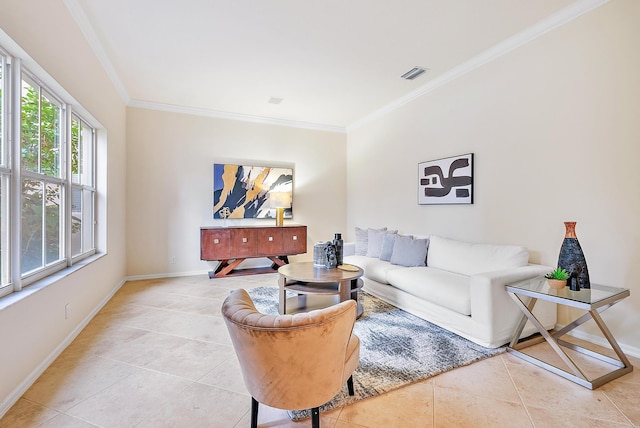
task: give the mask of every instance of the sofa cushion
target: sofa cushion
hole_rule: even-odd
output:
[[[355,234],[356,238],[355,247],[355,255],[366,255],[367,249],[368,234],[366,229],[358,228],[360,227],[355,227]]]
[[[353,256],[344,257],[344,262],[353,265],[360,267],[364,270],[364,276],[369,279],[371,279],[384,284],[388,284],[387,275],[391,270],[404,269],[404,268],[376,258],[355,255]]]
[[[409,268],[399,269],[389,271],[387,276],[390,284],[395,287],[421,299],[438,305],[467,316],[471,315],[470,288],[470,278],[466,276],[428,267],[413,267]]]
[[[402,236],[395,233],[391,233],[394,231],[389,231],[385,236],[383,240],[382,247],[379,258],[384,261],[390,261],[392,255],[396,236]],[[412,237],[411,235],[403,235],[405,236]]]
[[[357,227],[355,228],[356,242],[355,255],[367,255],[368,247],[368,229],[364,229]],[[386,232],[386,227],[376,230],[385,230]]]
[[[386,228],[381,230],[379,229],[368,229],[368,244],[366,256],[370,257],[379,258],[381,253],[382,248],[384,239],[387,234],[397,234],[397,230],[386,230]]]
[[[427,253],[429,245],[429,239],[414,239],[408,236],[398,236],[395,240],[393,250],[390,261],[393,264],[407,267],[424,266],[426,265]]]
[[[476,244],[453,240],[437,236],[431,236],[427,258],[427,266],[469,276],[479,273],[526,266],[529,258],[528,251],[523,247],[519,246]]]

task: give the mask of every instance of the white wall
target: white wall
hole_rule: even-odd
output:
[[[563,221],[577,220],[577,235],[585,253],[592,282],[631,289],[631,297],[602,314],[619,342],[640,356],[640,284],[640,173],[636,164],[640,158],[640,48],[640,2],[624,0],[611,2],[422,97],[381,118],[349,132],[347,148],[347,227],[352,240],[354,227],[388,226],[406,232],[439,234],[474,242],[510,243],[527,246],[531,253],[531,261],[555,266],[565,230]],[[474,206],[423,206],[417,204],[417,163],[470,152],[475,153]],[[568,314],[560,312],[560,323],[568,322]],[[594,325],[585,325],[588,334],[596,332]]]
[[[20,0],[8,0],[1,3],[0,28],[6,33],[104,126],[102,136],[108,133],[108,142],[103,138],[100,143],[99,154],[101,161],[98,185],[102,195],[98,215],[99,224],[108,228],[108,233],[100,236],[98,244],[101,252],[109,252],[94,263],[0,310],[0,417],[36,378],[61,348],[77,331],[86,319],[121,282],[125,274],[125,136],[126,108],[69,14],[62,1],[34,0],[27,2]],[[71,303],[71,317],[65,320],[64,305]],[[107,201],[104,193],[109,192]]]
[[[292,260],[311,260],[313,242],[332,239],[334,232],[345,232],[346,134],[205,117],[135,108],[129,108],[127,115],[127,252],[128,256],[127,273],[132,276],[171,275],[209,271],[216,266],[216,262],[200,261],[199,235],[201,226],[221,226],[223,221],[213,219],[213,163],[236,162],[268,166],[292,166],[294,170],[294,219],[285,219],[285,223],[308,225],[307,241],[309,250],[306,255],[294,256]],[[275,219],[247,220],[235,220],[232,224],[275,224]],[[175,265],[169,262],[174,255],[176,259]]]

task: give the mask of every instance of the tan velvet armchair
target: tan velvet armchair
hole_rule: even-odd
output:
[[[351,300],[320,310],[292,315],[266,315],[257,311],[248,293],[241,289],[232,292],[223,303],[222,312],[240,364],[245,385],[252,397],[251,428],[257,428],[258,403],[281,409],[292,410],[312,409],[312,427],[319,427],[319,407],[335,396],[347,381],[350,396],[354,394],[352,374],[358,365],[360,345],[359,339],[352,331],[356,317],[356,302]]]

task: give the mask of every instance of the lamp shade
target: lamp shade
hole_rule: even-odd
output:
[[[287,192],[270,192],[269,194],[270,208],[291,208],[291,193]]]

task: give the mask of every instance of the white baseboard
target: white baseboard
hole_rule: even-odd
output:
[[[202,271],[181,272],[167,273],[153,274],[137,275],[133,275],[125,277],[124,281],[131,281],[153,279],[159,279],[173,277],[191,276],[202,275],[207,275],[209,271],[207,269]]]
[[[0,405],[0,420],[9,410],[24,394],[46,370],[74,340],[82,331],[102,308],[108,303],[115,294],[125,283],[127,279],[122,279],[113,289],[76,327],[25,379],[12,391]]]

